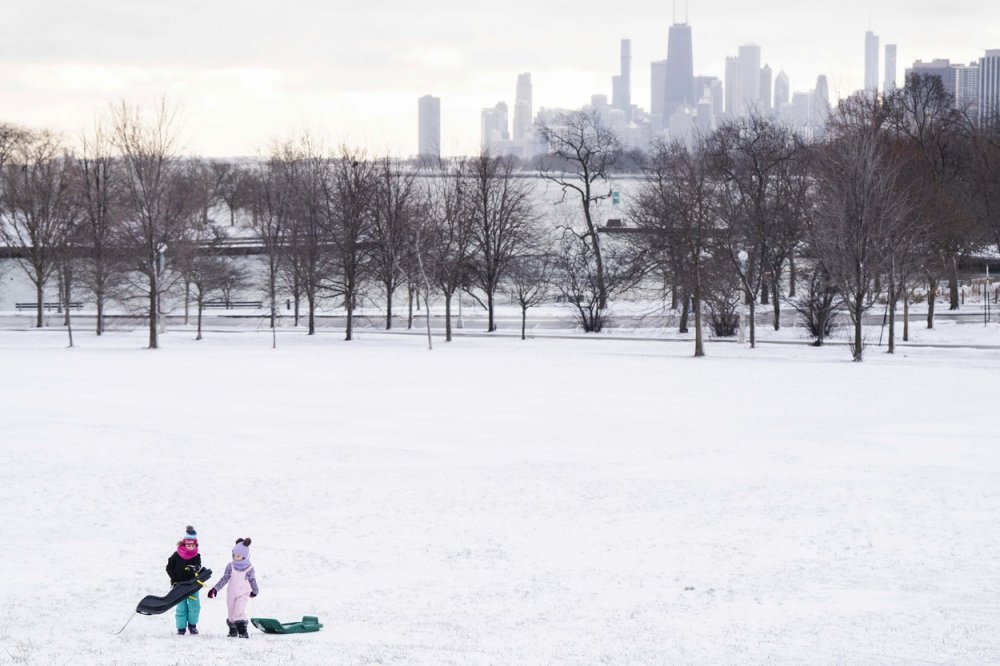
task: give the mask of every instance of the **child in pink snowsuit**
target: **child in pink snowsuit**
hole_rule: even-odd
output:
[[[247,627],[248,622],[245,608],[249,598],[256,597],[259,591],[256,580],[253,566],[249,560],[249,552],[248,548],[251,542],[249,538],[237,539],[235,546],[232,551],[233,561],[227,565],[223,576],[209,592],[208,597],[213,600],[218,592],[228,583],[227,597],[229,637],[249,638]]]

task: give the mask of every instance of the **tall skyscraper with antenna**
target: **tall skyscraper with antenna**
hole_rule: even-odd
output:
[[[878,92],[879,68],[879,37],[870,30],[865,33],[865,67],[864,90],[871,92]]]
[[[623,111],[627,123],[631,118],[631,43],[629,39],[622,39],[620,54],[620,73],[612,77],[612,106]]]
[[[670,27],[668,35],[668,54],[666,72],[664,113],[666,117],[672,116],[681,105],[693,105],[699,100],[695,100],[692,33],[690,25],[686,23],[675,23]]]

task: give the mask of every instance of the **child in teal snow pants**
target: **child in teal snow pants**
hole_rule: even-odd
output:
[[[198,550],[198,543],[197,534],[192,526],[187,526],[184,537],[179,541],[175,552],[169,557],[166,569],[172,585],[197,579],[197,572],[201,569],[201,559]],[[184,635],[187,629],[193,635],[198,634],[197,624],[200,613],[200,602],[197,591],[176,605],[175,615],[178,635]]]
[[[175,609],[176,626],[179,634],[183,635],[186,628],[190,628],[191,634],[198,634],[197,625],[200,613],[200,600],[198,592],[195,593],[180,602]]]

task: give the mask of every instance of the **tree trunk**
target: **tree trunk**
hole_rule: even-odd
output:
[[[852,306],[854,323],[854,333],[853,360],[860,363],[863,360],[862,329],[862,322],[864,298],[864,293],[858,293]]]
[[[488,332],[492,332],[496,330],[494,315],[494,294],[492,291],[488,291],[487,296],[488,322]]]
[[[526,341],[526,319],[527,307],[522,306],[522,316],[521,339]]]
[[[688,322],[690,306],[690,299],[686,290],[683,290],[682,295],[682,306],[678,332],[682,334],[688,333]]]
[[[903,332],[902,339],[905,343],[909,341],[909,301],[910,299],[909,290],[904,282],[900,287],[900,289],[903,299]]]
[[[43,326],[44,292],[44,286],[40,279],[35,283],[37,304],[36,313],[36,328],[42,328]]]
[[[779,291],[780,287],[777,278],[772,283],[773,305],[773,322],[774,330],[776,331],[780,330],[780,317],[781,313],[780,304]]]
[[[698,268],[696,266],[695,271],[695,281],[693,305],[695,324],[695,348],[694,357],[704,357],[703,336],[701,310],[701,298],[700,277]]]
[[[354,292],[353,285],[349,285],[346,300],[347,317],[346,318],[346,328],[345,341],[351,341],[353,333],[353,314],[355,305],[354,300]]]
[[[796,279],[797,279],[795,258],[794,253],[790,253],[789,258],[789,277],[790,281],[789,286],[789,297],[793,299],[796,295]]]
[[[897,296],[896,291],[895,279],[894,274],[890,271],[888,290],[887,296],[888,300],[888,354],[894,354],[895,348],[895,322],[896,300]]]
[[[104,296],[102,291],[98,290],[95,294],[96,306],[96,319],[95,332],[97,336],[101,336],[104,331]]]
[[[202,325],[203,303],[203,298],[200,296],[197,300],[197,333],[196,340],[202,340]]]
[[[414,289],[412,284],[408,282],[408,318],[407,329],[411,330],[413,326],[414,308]]]
[[[949,282],[950,310],[958,310],[960,307],[959,284],[957,265],[957,258],[955,254],[950,254],[947,259],[948,281]]]
[[[74,348],[72,320],[70,314],[71,310],[70,306],[71,300],[71,277],[68,265],[64,270],[64,276],[63,283],[64,287],[63,294],[61,294],[63,302],[65,306],[65,314],[64,325],[66,326],[68,335],[68,348]]]
[[[751,296],[749,299],[749,307],[750,311],[749,316],[749,328],[750,346],[754,350],[756,341],[755,330],[756,299]]]
[[[189,325],[189,315],[190,293],[190,288],[191,284],[189,280],[185,279],[185,287],[184,310],[184,324],[185,326]]]
[[[929,281],[927,296],[928,309],[927,316],[927,329],[934,329],[934,310],[938,287],[938,279],[932,277]]]
[[[306,294],[308,309],[308,335],[315,335],[315,296],[310,293]]]
[[[157,330],[158,322],[158,303],[159,299],[158,282],[154,263],[152,264],[154,267],[150,274],[149,309],[149,349],[158,349],[158,344]]]
[[[391,330],[392,326],[392,318],[393,290],[390,282],[385,282],[387,303],[386,310],[386,323],[385,330]]]
[[[452,342],[451,308],[451,304],[453,292],[445,290],[444,294],[445,300],[445,342]]]

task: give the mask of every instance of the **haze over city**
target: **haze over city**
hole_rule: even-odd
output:
[[[181,110],[184,152],[209,156],[252,155],[274,139],[308,127],[333,144],[342,142],[403,156],[417,153],[416,98],[429,93],[441,98],[442,154],[473,154],[480,146],[480,111],[501,101],[512,104],[518,72],[531,72],[535,108],[580,108],[595,94],[611,95],[611,75],[617,72],[621,38],[632,40],[632,103],[649,110],[649,63],[666,57],[668,26],[686,19],[692,27],[695,74],[724,77],[725,58],[750,41],[761,47],[761,63],[787,73],[793,90],[808,89],[825,73],[833,100],[863,87],[865,30],[898,47],[898,76],[917,59],[949,58],[953,63],[967,63],[998,46],[995,27],[1000,23],[1000,3],[864,2],[820,3],[771,0],[749,3],[697,0],[687,4],[645,0],[613,8],[596,2],[539,4],[513,0],[500,11],[450,2],[416,2],[401,6],[381,0],[346,7],[305,0],[276,4],[260,1],[198,3],[182,0],[147,6],[121,0],[88,4],[60,1],[10,6],[0,31],[5,48],[0,56],[0,109],[7,120],[34,127],[51,127],[75,138],[111,101],[145,102],[164,95]]]

